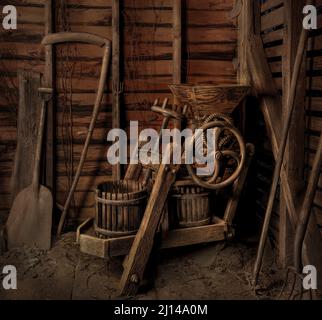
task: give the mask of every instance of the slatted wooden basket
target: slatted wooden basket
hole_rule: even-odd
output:
[[[139,228],[145,210],[147,198],[147,188],[137,181],[125,180],[127,181],[111,181],[100,184],[95,190],[96,212],[94,227],[97,234],[103,237],[120,237],[135,234]]]
[[[199,112],[205,115],[215,113],[231,114],[244,98],[247,94],[250,88],[249,86],[233,85],[225,85],[221,86],[209,85],[196,85],[182,84],[180,85],[169,85],[170,89],[174,95],[180,102],[182,105],[187,104],[195,109]]]
[[[173,189],[170,199],[169,206],[169,210],[171,218],[172,227],[186,228],[202,226],[209,224],[211,220],[210,205],[210,193],[203,188],[198,186],[192,185],[181,185],[177,184]]]

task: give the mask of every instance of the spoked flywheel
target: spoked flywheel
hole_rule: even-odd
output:
[[[246,157],[246,146],[239,130],[233,126],[231,122],[225,119],[216,117],[215,120],[204,124],[200,129],[196,131],[193,137],[192,142],[195,147],[195,151],[194,164],[186,164],[189,174],[195,183],[205,188],[217,190],[227,187],[232,184],[239,176],[245,163]],[[200,155],[208,160],[205,164],[200,161]]]

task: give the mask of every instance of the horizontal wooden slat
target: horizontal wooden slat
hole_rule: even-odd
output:
[[[264,12],[268,10],[279,6],[283,4],[283,0],[271,0],[267,1],[262,1],[261,11]]]
[[[173,99],[168,87],[172,82],[172,0],[126,0],[123,4],[124,76],[125,92],[122,104],[122,125],[128,131],[129,122],[135,120],[139,121],[139,130],[149,127],[159,129],[162,117],[150,111],[151,105],[156,98],[164,99],[166,97]],[[185,20],[186,50],[183,54],[183,58],[187,63],[187,81],[199,83],[236,83],[236,73],[233,67],[232,60],[236,54],[237,42],[237,30],[236,21],[230,18],[229,14],[234,5],[234,0],[187,0]],[[73,44],[68,47],[65,45],[57,46],[57,68],[56,76],[58,92],[57,97],[57,144],[56,148],[57,162],[57,179],[58,201],[64,202],[68,188],[66,173],[64,152],[63,115],[64,110],[62,88],[62,77],[66,68],[61,62],[68,54],[67,47],[77,68],[72,78],[73,95],[71,104],[73,115],[73,165],[77,165],[88,128],[96,92],[100,69],[102,50],[94,46]],[[17,96],[16,92],[18,68],[42,72],[44,68],[44,49],[40,43],[44,35],[44,0],[9,0],[5,3],[17,5],[19,30],[0,31],[0,49],[2,78],[1,89],[6,88],[4,81],[9,81],[11,86],[9,92],[13,98]],[[86,162],[76,192],[76,204],[79,208],[80,217],[92,216],[94,201],[90,191],[100,182],[110,178],[111,168],[105,158],[109,144],[106,140],[106,136],[111,127],[111,81],[107,82],[101,108]],[[69,24],[73,32],[87,32],[111,38],[111,0],[67,0]],[[0,195],[5,196],[1,210],[7,211],[10,204],[10,177],[16,142],[16,114],[11,112],[7,99],[1,95],[0,100],[0,144],[1,178],[3,182],[0,188]],[[17,105],[18,98],[12,103]]]
[[[269,29],[270,29],[273,27],[278,26],[284,23],[284,15],[283,13],[284,9],[285,8],[281,7],[275,10],[274,10],[263,16],[262,15],[261,26],[261,30],[263,31]]]

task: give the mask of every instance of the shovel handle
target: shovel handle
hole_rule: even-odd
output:
[[[35,191],[36,193],[39,189],[40,181],[40,170],[41,152],[43,143],[43,139],[45,124],[47,102],[52,98],[53,90],[54,89],[50,88],[40,87],[42,88],[38,88],[38,92],[40,95],[42,100],[41,104],[41,108],[39,124],[38,132],[37,137],[37,143],[36,147],[35,160],[33,176],[32,184]]]
[[[56,33],[50,34],[43,38],[42,43],[42,45],[46,46],[51,45],[63,43],[74,42],[91,44],[96,45],[100,47],[111,47],[111,42],[110,40],[93,34],[87,33],[83,33],[63,32],[59,32],[61,33]]]
[[[37,140],[34,169],[33,174],[33,176],[32,185],[36,193],[39,189],[40,181],[39,182],[40,176],[40,169],[41,153],[43,141],[44,128],[45,126],[46,108],[47,102],[44,100],[42,100],[41,105],[41,109],[37,139]]]

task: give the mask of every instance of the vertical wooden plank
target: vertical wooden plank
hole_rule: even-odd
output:
[[[120,285],[120,296],[130,296],[136,294],[143,277],[144,272],[153,247],[154,241],[155,233],[159,224],[160,220],[168,194],[176,178],[176,172],[171,170],[168,166],[161,164],[152,192],[150,196],[140,228],[135,238],[130,251],[127,262],[125,266]]]
[[[174,0],[173,3],[173,80],[174,84],[180,84],[182,80],[182,76],[181,72],[182,68],[182,1],[180,0]]]
[[[104,228],[105,228],[108,230],[113,231],[113,223],[112,225],[113,217],[113,206],[109,204],[109,205],[106,206],[106,213],[105,211],[106,219],[106,224]],[[109,192],[108,188],[104,198],[108,200],[112,200],[112,198],[113,186],[110,190]]]
[[[155,233],[159,225],[162,214],[167,198],[172,186],[176,179],[176,175],[179,167],[172,167],[168,165],[161,164],[158,171],[156,179],[151,192],[139,230],[136,235],[126,262],[120,285],[120,296],[129,296],[136,293],[142,280],[145,269],[153,247],[154,241]],[[172,157],[173,151],[173,146],[169,145],[167,151]]]
[[[27,71],[18,70],[19,94],[19,109],[17,123],[17,144],[11,180],[11,195],[13,200],[20,191],[30,185],[32,182],[33,171],[37,140],[37,135],[38,127],[34,124],[39,122],[41,101],[38,94],[38,89],[41,85],[41,74]]]
[[[124,208],[124,214],[123,219],[124,229],[122,230],[127,231],[129,230],[129,213],[132,211],[130,211],[128,206],[127,206],[125,207]],[[129,190],[128,181],[126,181],[125,184],[124,200],[129,200]]]
[[[182,83],[182,0],[173,0],[173,83],[178,84]],[[175,121],[175,127],[180,129],[180,121]],[[179,105],[178,99],[174,96],[174,105]]]
[[[238,66],[237,73],[238,83],[241,85],[249,85],[251,80],[250,74],[247,62],[247,43],[248,45],[247,36],[248,27],[247,25],[248,21],[247,17],[248,11],[248,6],[252,4],[248,1],[243,3],[240,13],[238,17]]]
[[[102,205],[95,199],[95,219],[97,226],[101,227],[100,221],[101,211],[102,213],[101,209]],[[101,197],[101,193],[97,188],[95,191],[95,196],[96,198],[100,198]]]
[[[46,132],[46,145],[45,168],[45,172],[44,183],[52,192],[54,204],[56,202],[55,199],[55,130],[56,124],[55,120],[54,99],[48,105],[47,109]],[[54,88],[54,50],[52,46],[46,46],[45,51],[45,64],[44,81],[44,85],[51,88]],[[52,0],[45,0],[45,35],[47,35],[54,32],[54,4]]]
[[[292,121],[289,133],[289,139],[286,147],[285,156],[285,161],[284,165],[291,188],[291,192],[295,195],[299,193],[302,189],[304,184],[304,171],[305,153],[304,149],[305,129],[305,101],[306,65],[304,62],[298,83],[295,104]],[[286,100],[289,93],[297,49],[301,32],[302,24],[298,22],[303,20],[302,10],[305,4],[304,0],[295,1],[289,0],[284,0],[284,21],[285,25],[284,32],[284,49],[282,62],[283,78],[283,109],[282,116],[284,120],[286,116],[285,113]],[[281,191],[279,230],[278,242],[279,260],[281,267],[285,268],[293,263],[293,250],[294,236],[284,198],[283,191]]]
[[[112,124],[113,128],[120,128],[120,97],[121,93],[120,74],[120,0],[113,0],[112,3],[112,73],[113,95]],[[121,178],[121,164],[113,165],[112,174],[113,172],[113,179],[120,180]]]
[[[237,80],[240,85],[250,85],[251,79],[250,73],[247,62],[247,47],[248,43],[247,38],[247,31],[249,27],[248,22],[247,15],[249,10],[249,6],[253,4],[249,1],[245,1],[242,6],[240,13],[238,17],[238,57],[237,62],[238,60],[237,75]],[[242,103],[240,114],[240,125],[243,134],[246,130],[246,98]],[[242,5],[240,3],[236,2],[236,6]]]
[[[247,177],[248,171],[251,164],[252,159],[255,153],[255,149],[254,145],[250,144],[247,144],[247,157],[245,165],[239,177],[235,182],[232,189],[232,195],[229,199],[227,203],[223,220],[230,226],[232,225],[235,215],[245,184]]]

